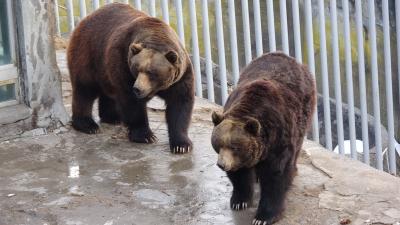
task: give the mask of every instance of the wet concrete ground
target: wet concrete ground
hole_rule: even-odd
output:
[[[194,152],[183,155],[174,155],[169,152],[166,127],[161,103],[156,101],[151,104],[149,110],[152,129],[159,139],[157,144],[137,144],[128,142],[125,129],[120,126],[101,124],[101,133],[94,135],[88,135],[76,132],[69,127],[62,128],[48,134],[31,132],[28,136],[1,142],[0,150],[0,224],[78,224],[109,225],[136,224],[250,224],[257,205],[258,195],[255,196],[253,205],[247,211],[235,212],[230,210],[228,203],[232,187],[224,173],[215,165],[217,157],[210,144],[212,125],[210,118],[211,110],[217,107],[202,100],[197,100],[190,135],[194,143]],[[278,224],[340,224],[340,221],[350,221],[354,224],[371,224],[376,221],[385,224],[393,224],[400,221],[400,181],[396,178],[363,165],[358,162],[331,154],[313,142],[306,142],[299,164],[299,173],[290,192],[284,217]]]
[[[164,120],[164,107],[160,100],[149,103],[149,116],[152,128],[159,140],[156,144],[137,144],[128,142],[125,127],[101,124],[101,133],[94,135],[86,135],[73,130],[68,126],[50,132],[40,129],[27,132],[17,138],[13,137],[0,143],[0,225],[28,224],[33,225],[87,225],[111,225],[226,224],[246,225],[251,223],[256,210],[258,199],[258,189],[249,210],[237,212],[229,209],[229,200],[232,187],[225,174],[216,165],[217,156],[210,145],[210,137],[213,125],[210,120],[211,111],[219,107],[197,98],[190,133],[194,146],[193,152],[183,155],[174,155],[169,152],[166,126]],[[323,225],[340,224],[400,224],[400,179],[376,170],[355,161],[332,154],[315,143],[307,141],[303,146],[304,150],[299,161],[299,171],[287,200],[287,207],[283,219],[276,224],[286,225],[307,224]],[[64,78],[63,83],[66,108],[70,108],[68,79]]]

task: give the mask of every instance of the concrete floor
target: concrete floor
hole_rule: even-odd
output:
[[[169,151],[162,103],[158,101],[152,102],[149,109],[152,129],[160,140],[155,144],[137,144],[128,142],[125,128],[101,124],[102,132],[95,135],[88,135],[76,132],[67,126],[46,134],[42,129],[26,133],[21,137],[0,143],[0,224],[67,224],[119,225],[132,224],[249,224],[256,210],[258,195],[255,196],[253,205],[246,211],[237,212],[231,211],[228,204],[231,190],[231,186],[225,174],[215,165],[217,157],[210,144],[212,125],[210,118],[211,110],[218,107],[199,99],[194,112],[190,135],[194,143],[194,152],[184,155],[173,155]],[[393,224],[400,221],[400,183],[399,179],[365,166],[358,162],[331,154],[314,143],[306,141],[299,165],[299,172],[287,200],[287,209],[282,220],[278,224],[336,224],[348,220],[355,224],[371,224],[376,221],[385,224]]]
[[[18,137],[13,137],[0,143],[0,225],[14,225],[18,224],[41,225],[118,225],[219,224],[250,224],[255,213],[258,200],[258,189],[251,206],[248,210],[239,212],[231,211],[229,207],[229,200],[232,187],[225,174],[216,166],[217,156],[210,145],[210,137],[213,126],[210,120],[211,111],[220,107],[197,98],[190,133],[194,146],[193,152],[185,155],[174,155],[169,152],[166,126],[164,120],[164,110],[163,103],[157,99],[149,104],[149,116],[152,128],[159,140],[156,144],[137,144],[128,142],[125,127],[101,124],[101,133],[94,135],[88,135],[77,132],[66,126],[51,132],[41,129],[26,132]],[[309,225],[354,224],[400,224],[400,180],[388,174],[375,170],[356,161],[332,154],[315,143],[308,141],[304,144],[298,167],[299,171],[287,200],[287,207],[283,219],[275,224],[288,225],[305,224]],[[64,77],[63,82],[66,108],[70,107],[68,79]]]

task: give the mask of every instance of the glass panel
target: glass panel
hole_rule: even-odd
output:
[[[11,63],[10,45],[9,38],[8,17],[7,12],[7,7],[6,0],[0,0],[0,65],[9,64]]]
[[[15,83],[10,83],[12,84],[8,84],[0,86],[0,102],[8,101],[10,100],[14,100],[16,99],[15,92]]]

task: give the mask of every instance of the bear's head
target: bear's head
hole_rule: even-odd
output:
[[[258,120],[252,117],[245,117],[240,119],[232,118],[224,118],[224,116],[216,112],[212,112],[212,120],[214,124],[214,127],[211,140],[213,148],[218,154],[218,160],[217,164],[223,171],[235,171],[241,168],[248,167],[246,168],[252,167],[260,161],[262,153],[261,130],[261,125]]]
[[[159,91],[167,89],[174,83],[180,79],[182,72],[182,61],[174,50],[165,51],[167,52],[158,51],[152,48],[146,48],[143,44],[137,43],[133,43],[129,45],[128,64],[131,72],[135,77],[135,82],[133,86],[133,91],[138,98],[145,98],[154,96]]]

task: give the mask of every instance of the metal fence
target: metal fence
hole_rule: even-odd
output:
[[[191,51],[193,64],[195,69],[196,95],[203,98],[200,61],[204,60],[208,99],[214,102],[214,81],[212,51],[216,51],[219,77],[221,102],[225,102],[228,96],[227,73],[230,71],[234,85],[238,81],[240,68],[238,44],[243,45],[244,53],[244,65],[249,63],[253,58],[261,55],[265,52],[280,50],[295,57],[299,61],[307,64],[313,74],[318,74],[321,80],[318,88],[322,94],[321,100],[322,106],[314,116],[311,138],[319,143],[323,132],[325,148],[334,150],[333,142],[337,143],[338,154],[347,154],[354,159],[358,158],[367,164],[371,164],[370,149],[374,150],[374,166],[380,170],[384,169],[392,174],[396,174],[396,164],[400,156],[400,147],[395,138],[394,104],[398,106],[399,102],[394,102],[394,95],[400,95],[399,90],[392,91],[393,78],[398,77],[400,87],[400,64],[397,57],[400,53],[400,1],[381,0],[381,18],[383,30],[383,65],[378,63],[376,8],[377,4],[374,0],[363,1],[309,0],[251,0],[223,0],[189,0],[182,2],[182,0],[139,0],[131,1],[127,0],[118,2],[129,3],[141,11],[145,6],[148,14],[154,16],[161,11],[161,17],[166,23],[170,23],[170,18],[175,17],[174,26],[182,42],[190,40],[188,47]],[[66,0],[57,7],[57,30],[60,35],[59,10],[65,10],[67,14],[68,33],[74,29],[75,23],[87,15],[87,10],[93,11],[103,5],[114,1],[79,0],[79,15],[74,14],[74,2],[76,7],[78,1]],[[391,40],[389,17],[389,1],[395,8],[395,41]],[[213,8],[215,25],[215,39],[210,34],[210,8]],[[361,132],[359,139],[356,133],[356,110],[360,114]],[[371,80],[372,102],[367,99],[367,76]],[[335,109],[331,109],[330,84],[333,80]],[[347,113],[343,113],[342,92],[347,92]],[[368,122],[368,104],[372,104],[373,125]],[[343,30],[338,31],[338,2],[341,10],[340,19]],[[382,129],[387,130],[387,144],[382,144]],[[381,104],[380,87],[385,90],[385,105]],[[379,69],[384,71],[384,83],[379,83]],[[351,20],[357,36],[354,41],[351,37]],[[352,21],[349,15],[349,2],[351,2],[354,15]],[[394,56],[398,67],[392,72],[392,60]],[[381,110],[385,111],[387,121],[381,121]],[[354,90],[355,85],[359,91],[359,99],[355,99]],[[329,2],[329,18],[325,15],[327,2]],[[371,126],[374,143],[371,149],[371,136],[369,132]],[[185,33],[185,23],[189,24],[190,33]],[[263,13],[260,9],[261,3],[267,6]],[[212,43],[216,38],[216,50],[212,49]],[[339,40],[339,34],[344,35],[342,45]],[[232,61],[226,63],[226,53]],[[359,111],[355,106],[355,100],[359,102]],[[368,36],[368,46],[365,45],[365,36]],[[334,110],[337,118],[330,118]],[[348,133],[349,140],[345,140],[344,133]],[[397,45],[397,49],[391,48],[391,43]],[[335,131],[337,140],[333,138],[332,131]],[[241,15],[241,21],[237,21],[237,14]],[[238,25],[240,25],[242,33],[237,32]],[[202,29],[198,28],[200,16]],[[182,6],[183,2],[187,7],[185,12]],[[357,74],[353,70],[353,65],[357,67]],[[222,17],[226,15],[228,19],[224,22]],[[202,49],[204,59],[199,57]],[[199,38],[203,42],[200,50]],[[238,43],[239,36],[244,43]],[[332,121],[335,121],[336,127],[332,127]],[[358,66],[353,64],[353,60],[358,62]],[[368,55],[363,51],[369,49]],[[327,26],[331,27],[327,34]],[[175,12],[170,14],[170,8]],[[321,113],[324,118],[318,118]],[[365,70],[367,63],[369,70]],[[367,24],[364,22],[367,15]],[[382,127],[381,122],[387,125]],[[287,26],[291,23],[291,29]],[[340,54],[340,48],[344,53]],[[346,122],[342,119],[346,116]],[[354,81],[357,76],[358,82]],[[223,36],[228,34],[229,38]]]

